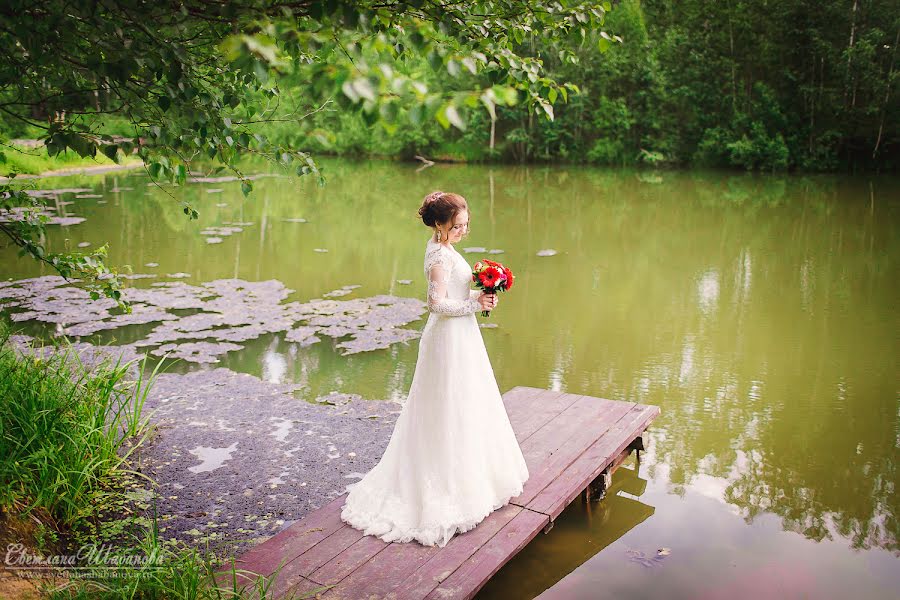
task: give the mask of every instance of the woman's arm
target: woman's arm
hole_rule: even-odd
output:
[[[433,261],[429,270],[427,300],[427,307],[430,312],[450,316],[462,316],[474,313],[482,307],[477,298],[481,294],[476,290],[470,290],[469,297],[464,300],[447,299],[447,287],[451,266],[448,260],[439,257]],[[473,296],[474,291],[477,295]]]

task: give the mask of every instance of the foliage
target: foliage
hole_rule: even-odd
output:
[[[272,597],[281,567],[268,577],[257,576],[232,564],[218,572],[216,556],[205,556],[182,542],[162,539],[154,501],[152,507],[130,459],[151,431],[143,406],[162,363],[147,375],[145,358],[134,381],[125,379],[133,363],[105,361],[88,370],[70,344],[56,353],[32,346],[20,355],[9,342],[10,330],[3,324],[0,328],[0,447],[5,459],[0,466],[0,508],[8,525],[10,519],[37,524],[33,531],[34,550],[47,554],[73,554],[90,545],[101,549],[105,560],[81,566],[78,576],[56,587],[52,581],[45,583],[42,591],[48,598],[121,598],[125,597],[200,598]]]
[[[108,508],[109,489],[126,470],[131,455],[148,433],[146,421],[139,416],[145,394],[141,385],[152,383],[156,371],[146,380],[143,369],[137,383],[124,381],[132,363],[103,363],[90,372],[80,362],[78,355],[69,344],[60,353],[47,353],[52,348],[33,348],[19,357],[7,340],[10,332],[4,331],[0,341],[0,450],[5,458],[0,468],[0,506],[5,510],[19,508],[49,516],[49,525],[56,529],[89,527],[99,512]]]
[[[898,100],[897,47],[900,42],[900,19],[889,1],[816,3],[800,0],[771,4],[748,2],[716,3],[705,0],[687,0],[676,5],[658,0],[620,0],[608,14],[604,25],[624,39],[604,54],[596,52],[605,38],[597,32],[557,39],[531,35],[516,50],[542,56],[544,68],[551,78],[577,82],[580,93],[553,107],[554,120],[534,120],[534,114],[521,105],[498,107],[496,121],[486,119],[483,113],[460,113],[467,130],[411,137],[408,125],[398,132],[417,145],[417,153],[441,159],[451,147],[455,158],[525,162],[585,162],[609,165],[654,164],[696,165],[760,171],[897,170],[900,141],[900,104]],[[429,86],[454,91],[463,79],[478,87],[490,82],[465,71],[458,79],[428,79]],[[346,133],[332,123],[322,126],[337,138]],[[352,133],[361,139],[382,131],[358,129]],[[495,127],[495,147],[490,148],[490,128]],[[560,50],[572,53],[574,61],[558,56]]]
[[[482,106],[493,118],[498,106],[521,105],[530,113],[553,119],[553,105],[575,88],[547,76],[541,52],[526,52],[522,42],[534,37],[549,40],[600,35],[598,48],[604,50],[617,38],[600,30],[610,2],[557,0],[553,2],[489,0],[454,5],[430,0],[397,1],[343,0],[309,3],[286,3],[257,0],[211,3],[204,0],[187,0],[174,6],[145,0],[112,0],[100,3],[12,0],[3,4],[0,37],[5,59],[0,64],[0,114],[24,128],[39,130],[50,157],[70,150],[82,157],[139,155],[153,179],[184,185],[195,161],[210,160],[241,178],[245,196],[252,192],[252,183],[238,167],[241,155],[261,155],[297,172],[324,181],[312,154],[298,146],[268,139],[256,126],[281,122],[294,124],[334,104],[343,112],[359,114],[369,127],[381,121],[389,131],[398,129],[402,119],[416,128],[433,119],[444,128],[466,129],[465,112]],[[422,61],[444,81],[467,75],[478,76],[476,85],[430,88],[405,62],[421,67]],[[36,259],[40,224],[20,231],[14,222],[3,231]],[[102,127],[107,114],[131,124],[125,138],[116,138]],[[555,55],[563,62],[576,63],[576,54],[561,45]],[[193,220],[199,215],[191,203],[183,202],[182,211]],[[105,294],[115,298],[114,287],[102,285]],[[12,202],[22,198],[6,191]]]

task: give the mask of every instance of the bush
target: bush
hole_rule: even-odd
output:
[[[740,133],[720,127],[708,129],[703,134],[694,157],[694,162],[699,165],[714,167],[738,167],[748,170],[782,171],[788,168],[790,155],[785,139],[780,132],[770,135],[761,122],[755,121],[750,126],[748,132]]]
[[[618,139],[601,138],[596,140],[588,152],[587,157],[588,161],[595,164],[608,165],[628,164],[624,156],[625,149],[622,140]]]
[[[758,170],[779,171],[784,170],[788,167],[789,152],[782,135],[779,131],[773,136],[768,134],[761,123],[755,121],[751,127],[750,135],[744,135],[738,140],[726,144],[731,164],[750,170]]]

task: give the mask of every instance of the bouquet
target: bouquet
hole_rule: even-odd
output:
[[[512,271],[507,267],[498,262],[493,261],[486,259],[482,259],[474,264],[472,277],[476,287],[489,294],[509,290],[513,286],[514,278]],[[489,317],[491,312],[486,310],[481,312],[483,317]]]

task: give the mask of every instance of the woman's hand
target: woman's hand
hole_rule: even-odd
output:
[[[481,305],[483,310],[489,311],[496,307],[498,302],[498,298],[496,293],[488,294],[483,292],[478,298],[478,300]]]

